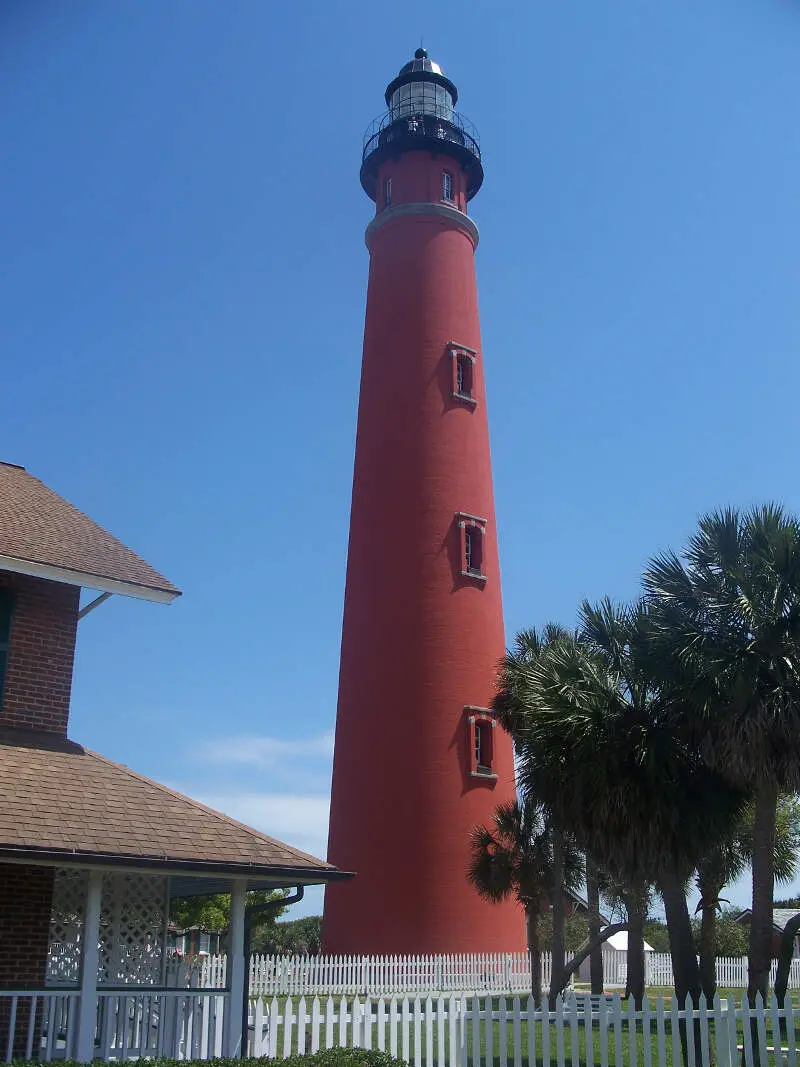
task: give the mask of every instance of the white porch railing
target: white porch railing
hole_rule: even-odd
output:
[[[223,1055],[223,1030],[229,994],[221,991],[174,989],[156,991],[133,989],[129,991],[98,990],[93,1046],[94,1057],[106,1060],[124,1060],[151,1057],[178,1059],[209,1059]],[[0,1052],[5,1063],[14,1058],[37,1059],[44,1062],[77,1057],[80,992],[51,991],[0,992]],[[231,1025],[241,1027],[241,1012],[235,1011]]]
[[[75,1039],[80,995],[76,992],[58,992],[50,991],[0,991],[0,1051],[6,1063],[15,1058],[51,1060],[57,1058],[69,1058],[75,1054]]]

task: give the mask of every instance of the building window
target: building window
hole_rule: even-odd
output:
[[[493,767],[493,757],[494,732],[496,721],[490,709],[471,706],[466,706],[464,710],[467,728],[469,763],[468,769],[470,776],[488,780],[492,782],[498,779]]]
[[[11,594],[5,590],[0,590],[0,708],[2,708],[3,691],[8,659],[13,600]]]
[[[475,760],[479,770],[489,764],[490,760],[487,751],[487,741],[484,736],[485,732],[485,724],[481,723],[476,723],[475,732]],[[485,757],[486,763],[483,762]]]
[[[442,174],[442,200],[453,202],[453,179],[450,172],[444,171]]]
[[[385,180],[384,191],[384,207],[388,207],[391,206],[392,200],[392,181],[391,177]]]
[[[456,391],[459,396],[468,399],[473,399],[472,395],[473,381],[473,367],[472,360],[466,354],[461,354],[456,357],[456,370],[457,378]]]
[[[474,350],[458,345],[450,345],[451,369],[451,397],[470,406],[475,406],[476,400],[474,389],[474,372],[477,355]]]
[[[479,527],[467,525],[465,532],[465,559],[467,572],[472,575],[481,575],[482,551],[482,532]]]
[[[460,551],[461,555],[460,570],[462,576],[483,581],[487,580],[484,571],[484,544],[486,520],[464,513],[457,513],[456,520],[460,535]]]

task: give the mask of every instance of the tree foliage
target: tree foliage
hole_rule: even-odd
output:
[[[714,958],[724,958],[741,957],[747,955],[749,934],[747,925],[743,925],[735,921],[735,917],[740,913],[738,909],[728,909],[723,910],[718,916],[715,925],[715,937],[713,948]],[[700,951],[700,920],[695,920],[693,924],[695,931],[696,943]]]
[[[541,997],[540,972],[541,949],[539,931],[541,916],[546,913],[556,894],[578,889],[583,877],[583,857],[571,838],[565,837],[555,825],[550,812],[529,794],[523,801],[501,804],[495,810],[492,827],[478,826],[473,829],[471,837],[471,854],[467,877],[479,894],[489,901],[500,902],[514,896],[525,911],[528,949],[532,963],[532,993],[537,1003]]]
[[[513,733],[519,756],[521,785],[524,793],[542,800],[560,823],[619,885],[627,907],[629,930],[629,991],[640,1000],[644,992],[643,929],[651,881],[658,882],[676,922],[682,921],[681,942],[673,951],[680,996],[700,991],[683,883],[709,845],[725,830],[741,804],[740,794],[704,763],[700,754],[678,727],[681,706],[668,682],[652,641],[650,608],[644,601],[628,606],[604,602],[581,605],[577,634],[551,625],[549,641],[537,640],[534,630],[522,634],[510,659],[514,669],[513,686],[508,682],[509,662],[507,658],[495,706],[500,722]],[[701,807],[705,818],[695,818]]]
[[[286,922],[277,922],[261,926],[252,933],[251,946],[253,952],[270,955],[318,955],[321,951],[321,933],[322,921],[321,916],[309,916]]]
[[[568,953],[574,953],[585,943],[589,935],[589,923],[587,918],[584,914],[576,913],[567,918],[565,924],[565,947]],[[542,915],[540,922],[540,933],[542,951],[552,951],[552,916],[549,912]]]
[[[777,505],[765,505],[743,513],[731,508],[704,516],[681,557],[669,551],[652,559],[643,576],[648,596],[658,605],[662,643],[670,652],[674,672],[680,679],[684,696],[692,705],[691,725],[694,739],[706,762],[733,783],[753,794],[753,890],[749,953],[749,997],[766,996],[770,970],[777,811],[780,793],[795,793],[800,785],[800,521]]]
[[[231,913],[231,894],[216,894],[212,895],[176,898],[170,902],[170,923],[179,929],[198,927],[204,931],[218,933],[227,931],[230,925]],[[255,905],[270,901],[278,901],[287,895],[287,890],[258,890],[247,893],[246,900],[247,905]],[[253,926],[272,925],[286,909],[276,908],[259,917]]]
[[[515,740],[523,795],[539,802],[620,890],[629,918],[629,970],[641,995],[643,983],[642,935],[648,893],[654,884],[663,898],[678,995],[700,991],[695,939],[703,962],[703,987],[713,983],[714,957],[719,953],[736,955],[747,932],[722,912],[724,887],[751,866],[753,874],[752,924],[749,934],[749,995],[765,994],[769,973],[774,882],[791,878],[796,871],[800,837],[800,675],[800,521],[776,505],[767,505],[745,513],[730,509],[705,515],[681,555],[669,551],[653,558],[643,576],[645,598],[627,606],[607,600],[581,606],[576,631],[555,624],[521,632],[503,662],[492,708]],[[701,894],[701,920],[690,920],[685,893],[693,877]],[[664,948],[663,929],[651,928],[651,941]]]

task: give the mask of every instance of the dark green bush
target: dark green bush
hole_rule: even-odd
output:
[[[408,1067],[404,1060],[397,1059],[386,1053],[375,1050],[335,1047],[312,1054],[292,1056],[288,1058],[274,1061],[280,1067]],[[229,1059],[221,1058],[205,1061],[154,1059],[147,1061],[148,1067],[209,1067],[265,1067],[266,1058]],[[15,1058],[12,1062],[13,1067],[34,1067],[34,1062]],[[70,1060],[60,1060],[57,1067],[86,1067]]]

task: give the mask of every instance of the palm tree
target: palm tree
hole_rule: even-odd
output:
[[[492,902],[500,902],[514,895],[523,907],[526,921],[527,948],[531,958],[532,994],[537,1005],[541,1000],[541,953],[539,931],[539,919],[554,897],[581,884],[583,868],[581,855],[570,839],[563,837],[563,879],[554,884],[554,834],[552,820],[544,807],[530,800],[499,805],[495,811],[492,828],[480,826],[473,829],[468,879],[482,897]]]
[[[703,517],[690,540],[681,560],[672,552],[653,558],[643,577],[648,596],[658,603],[663,642],[672,648],[675,666],[684,679],[686,698],[694,704],[694,734],[708,764],[754,796],[752,858],[753,890],[749,950],[748,993],[752,1003],[758,993],[766,997],[770,971],[775,838],[779,793],[797,791],[800,786],[800,522],[777,505],[766,505],[743,514],[732,508]]]
[[[717,916],[724,887],[734,881],[749,868],[752,863],[754,807],[751,802],[746,808],[731,833],[723,837],[703,858],[697,869],[695,883],[701,897],[697,909],[701,914],[698,948],[702,989],[708,1001],[712,1001],[716,991],[716,936]],[[795,796],[781,795],[778,803],[774,852],[775,881],[786,883],[794,878],[798,865],[798,849],[800,845],[800,803]]]
[[[665,901],[678,996],[699,995],[699,979],[684,885],[703,854],[739,809],[740,796],[706,765],[676,727],[679,717],[672,691],[659,679],[649,638],[650,619],[646,603],[619,607],[606,600],[595,606],[582,604],[579,635],[562,634],[541,647],[520,669],[512,726],[520,761],[521,788],[542,799],[557,819],[626,891],[629,948],[628,991],[640,1003],[644,994],[644,927],[649,883],[656,881]],[[504,702],[494,704],[502,724],[506,726]]]
[[[493,708],[503,726],[514,738],[514,730],[524,719],[528,691],[526,681],[528,667],[544,650],[560,641],[569,641],[575,637],[559,624],[547,623],[540,633],[535,629],[524,630],[517,634],[513,648],[508,651],[502,665],[498,686],[493,703]],[[551,958],[551,995],[562,987],[566,962],[565,941],[565,914],[563,893],[556,892],[553,899]],[[563,849],[559,827],[553,823],[553,881],[556,886],[563,884]],[[601,951],[599,943],[595,950],[595,955]]]

